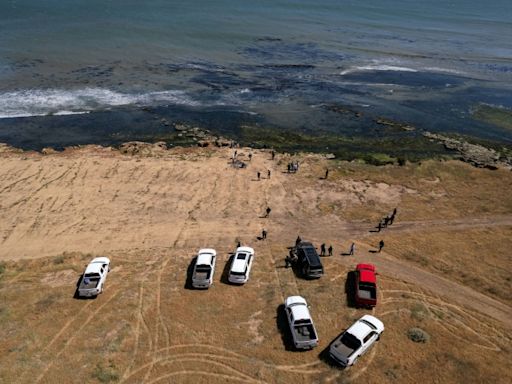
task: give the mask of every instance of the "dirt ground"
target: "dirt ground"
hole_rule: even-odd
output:
[[[477,169],[458,161],[380,167],[328,160],[315,155],[277,155],[273,161],[268,151],[254,151],[250,163],[247,149],[238,149],[238,157],[249,164],[245,169],[230,166],[231,149],[175,149],[154,157],[128,157],[113,150],[91,147],[47,155],[4,152],[0,158],[0,382],[11,383],[115,383],[201,383],[230,382],[271,383],[428,382],[449,383],[512,382],[511,308],[512,249],[512,172]],[[325,353],[331,341],[364,313],[374,313],[387,327],[380,341],[350,369],[342,370],[332,365]],[[282,308],[285,297],[298,294],[307,299],[319,336],[319,347],[307,352],[294,352]],[[320,280],[306,281],[284,266],[284,258],[297,235],[316,244],[334,245],[334,256],[322,258],[326,274]],[[345,292],[348,273],[360,262],[375,262],[379,273],[379,303],[372,311],[352,308]],[[94,300],[74,299],[76,284],[88,260],[100,255],[110,257],[112,265],[104,293]],[[219,254],[213,286],[208,291],[190,290],[190,266],[195,253],[201,247],[214,247]],[[250,281],[244,287],[225,284],[230,255],[238,240],[256,250]],[[376,222],[397,206],[398,213],[394,224],[377,233]],[[423,329],[430,337],[426,343],[413,343],[406,333],[415,326]],[[286,173],[287,163],[299,160],[300,168],[296,174]],[[356,245],[356,256],[341,256],[353,241]],[[386,241],[382,253],[373,253],[380,239]],[[269,232],[266,240],[257,239],[264,227]],[[262,218],[266,207],[272,208],[269,218]],[[329,179],[322,179],[328,166]]]

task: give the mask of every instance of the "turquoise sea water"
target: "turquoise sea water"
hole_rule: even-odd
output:
[[[480,102],[512,109],[512,2],[507,0],[476,1],[466,0],[420,2],[411,0],[365,1],[337,0],[188,0],[0,0],[0,117],[4,119],[26,116],[41,116],[102,111],[120,107],[170,106],[192,109],[227,109],[255,115],[276,126],[308,125],[333,130],[357,129],[331,120],[323,123],[322,106],[336,104],[362,109],[368,114],[410,121],[426,129],[459,131],[512,142],[512,133],[489,128],[477,123],[466,124],[472,108]]]

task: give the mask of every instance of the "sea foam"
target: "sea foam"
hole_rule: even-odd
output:
[[[201,105],[183,91],[176,90],[142,93],[124,93],[102,88],[85,88],[73,90],[51,89],[34,89],[0,93],[0,118],[9,118],[54,115],[64,115],[86,113],[96,110],[107,109],[112,107],[133,105],[138,106],[143,106],[159,104],[168,104],[194,106]]]

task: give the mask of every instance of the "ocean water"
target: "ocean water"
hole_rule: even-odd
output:
[[[249,121],[278,128],[336,132],[345,135],[371,135],[374,130],[364,130],[374,118],[383,117],[411,123],[422,129],[457,132],[512,144],[512,132],[471,119],[471,111],[481,103],[512,109],[512,1],[506,0],[433,0],[426,2],[407,0],[252,0],[0,0],[0,141],[16,142],[16,132],[37,124],[44,133],[59,122],[80,121],[80,126],[95,125],[97,113],[168,107],[179,118],[198,119],[209,128],[222,130],[222,122],[209,126],[207,117],[216,112],[227,118],[237,113],[236,122],[243,125],[245,115]],[[363,112],[368,118],[358,124],[325,108],[333,105],[339,105]],[[122,130],[128,119],[117,122],[113,114],[112,123]],[[33,142],[45,140],[43,132]]]

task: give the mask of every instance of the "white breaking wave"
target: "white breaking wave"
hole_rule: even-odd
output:
[[[123,93],[101,88],[86,88],[74,90],[50,89],[42,89],[15,91],[0,94],[0,118],[8,118],[53,115],[64,115],[86,113],[96,110],[112,107],[133,105],[140,106],[147,106],[157,104],[167,104],[197,106],[201,104],[194,100],[183,91],[174,90],[136,94]]]
[[[340,75],[344,75],[357,72],[370,71],[390,71],[413,72],[418,72],[418,70],[412,68],[399,66],[378,64],[380,65],[374,65],[358,66],[349,68],[340,72]]]

